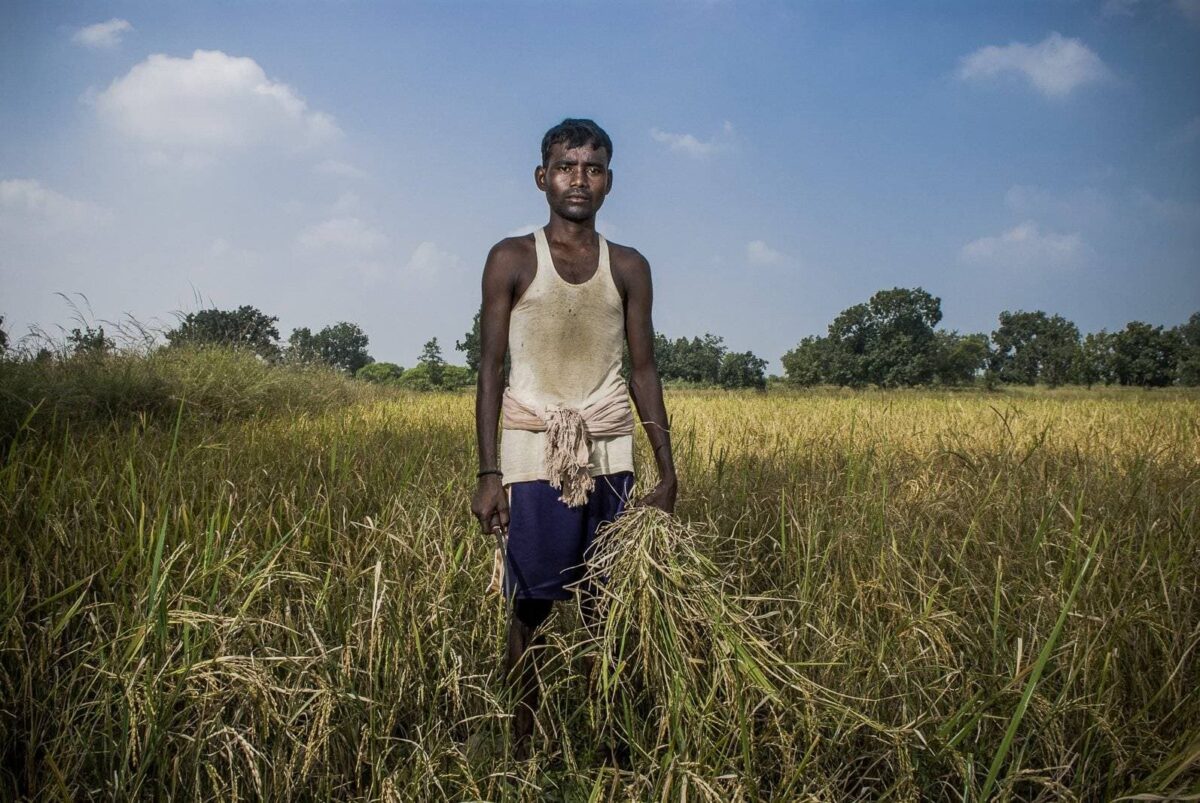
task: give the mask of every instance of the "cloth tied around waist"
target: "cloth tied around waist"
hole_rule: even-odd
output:
[[[560,500],[570,508],[584,505],[595,484],[588,470],[592,439],[632,434],[635,425],[625,383],[614,384],[606,395],[589,403],[581,409],[559,404],[550,404],[542,408],[523,401],[506,388],[502,400],[502,428],[545,432],[544,463],[551,487],[561,490]]]

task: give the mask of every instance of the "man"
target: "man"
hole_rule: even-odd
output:
[[[518,699],[512,726],[517,756],[527,756],[538,698],[532,656],[522,660],[556,600],[570,599],[572,584],[578,582],[598,524],[612,520],[626,508],[633,485],[633,421],[628,398],[631,394],[655,457],[660,482],[635,503],[674,512],[677,487],[661,384],[653,355],[652,286],[649,263],[635,249],[609,243],[596,232],[596,215],[612,187],[612,140],[590,119],[568,119],[546,132],[533,178],[549,205],[549,223],[531,235],[503,239],[490,250],[482,276],[481,347],[476,412],[480,472],[471,508],[486,534],[496,535],[503,545],[502,590],[512,602],[507,638],[506,669]],[[627,344],[631,365],[628,387],[620,375],[622,348]],[[583,588],[583,615],[590,621],[593,608],[587,588]],[[504,388],[503,363],[506,347],[512,360],[508,385]],[[503,411],[503,434],[497,456],[497,430]]]

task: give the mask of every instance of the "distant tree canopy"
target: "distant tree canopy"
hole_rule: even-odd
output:
[[[471,330],[464,335],[463,339],[455,342],[455,349],[464,353],[468,369],[474,373],[478,373],[481,353],[481,336],[480,331],[481,311],[477,311],[474,316]]]
[[[423,368],[430,384],[434,387],[442,387],[446,364],[436,337],[424,344],[422,353],[418,360],[419,366]]]
[[[7,333],[3,327],[4,320],[4,316],[0,314],[0,353],[7,352],[9,339]]]
[[[1030,385],[1040,382],[1053,387],[1071,380],[1080,338],[1077,326],[1059,315],[1048,315],[1044,312],[1004,311],[999,314],[999,328],[992,333],[993,351],[989,367],[1001,382]]]
[[[395,363],[385,362],[373,362],[358,369],[355,373],[355,378],[368,382],[378,384],[390,384],[401,378],[404,373],[404,369]]]
[[[1053,386],[1071,382],[1087,385],[1098,383],[1151,387],[1200,384],[1200,313],[1193,314],[1187,323],[1169,330],[1133,320],[1122,331],[1091,333],[1081,339],[1077,326],[1061,316],[1040,311],[1002,311],[990,338],[983,333],[962,335],[933,329],[941,319],[940,301],[921,290],[894,289],[877,293],[866,303],[850,307],[835,318],[826,337],[808,336],[781,358],[788,383],[798,385],[833,384],[856,387],[871,384],[883,387],[927,384],[960,385],[975,382],[983,370],[985,382]]]
[[[464,353],[469,371],[473,379],[477,378],[481,356],[481,336],[480,332],[481,320],[481,312],[477,311],[474,316],[471,330],[464,335],[463,339],[455,342],[455,349]],[[511,359],[506,347],[503,362],[503,376],[508,377],[511,367]]]
[[[102,326],[93,329],[90,325],[85,325],[84,329],[74,328],[66,339],[71,355],[103,355],[115,349],[115,342],[106,337]]]
[[[722,358],[718,374],[720,386],[727,389],[748,388],[765,389],[766,385],[765,371],[766,361],[756,356],[750,351],[744,352],[727,352]]]
[[[680,337],[673,341],[661,333],[655,333],[653,341],[656,367],[662,380],[719,386],[727,389],[744,388],[766,388],[765,368],[767,362],[750,352],[729,352],[722,337],[708,333],[701,337]]]
[[[1175,332],[1179,342],[1179,352],[1177,373],[1180,384],[1190,386],[1200,385],[1200,311],[1190,317],[1187,323],[1175,328]]]
[[[1100,332],[1087,335],[1080,347],[1076,360],[1075,380],[1083,384],[1102,383],[1150,387],[1168,386],[1177,381],[1187,385],[1184,361],[1185,344],[1183,327],[1169,330],[1133,320],[1122,330],[1114,333]]]
[[[936,332],[935,328],[942,318],[940,299],[919,288],[895,288],[875,293],[866,303],[856,304],[840,313],[829,326],[827,337],[808,337],[781,359],[789,382],[802,385],[828,383],[856,387],[873,384],[883,387],[911,386],[930,383],[936,378],[956,383],[975,375],[987,350],[980,347],[987,340],[984,336]]]
[[[254,307],[244,304],[236,310],[207,309],[187,314],[178,327],[166,333],[167,339],[172,346],[187,344],[216,344],[250,349],[265,359],[274,360],[280,356],[278,342],[280,335],[275,325],[278,321],[278,317],[266,315]]]
[[[368,337],[356,324],[344,322],[325,327],[314,335],[308,327],[295,328],[289,338],[287,353],[289,359],[301,362],[321,362],[356,376],[359,370],[374,361],[367,352]]]

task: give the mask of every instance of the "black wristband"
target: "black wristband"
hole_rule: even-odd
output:
[[[495,474],[502,477],[503,476],[502,472],[498,469],[485,469],[477,472],[477,478],[480,478],[488,474]]]

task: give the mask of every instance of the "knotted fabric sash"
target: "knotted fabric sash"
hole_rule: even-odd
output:
[[[544,458],[545,469],[551,486],[562,491],[560,500],[570,507],[583,506],[595,485],[588,471],[591,439],[632,434],[634,430],[633,417],[625,383],[614,383],[612,389],[604,396],[593,401],[582,409],[556,404],[547,405],[541,414],[538,408],[518,398],[506,387],[502,401],[502,426],[506,429],[546,432]]]

